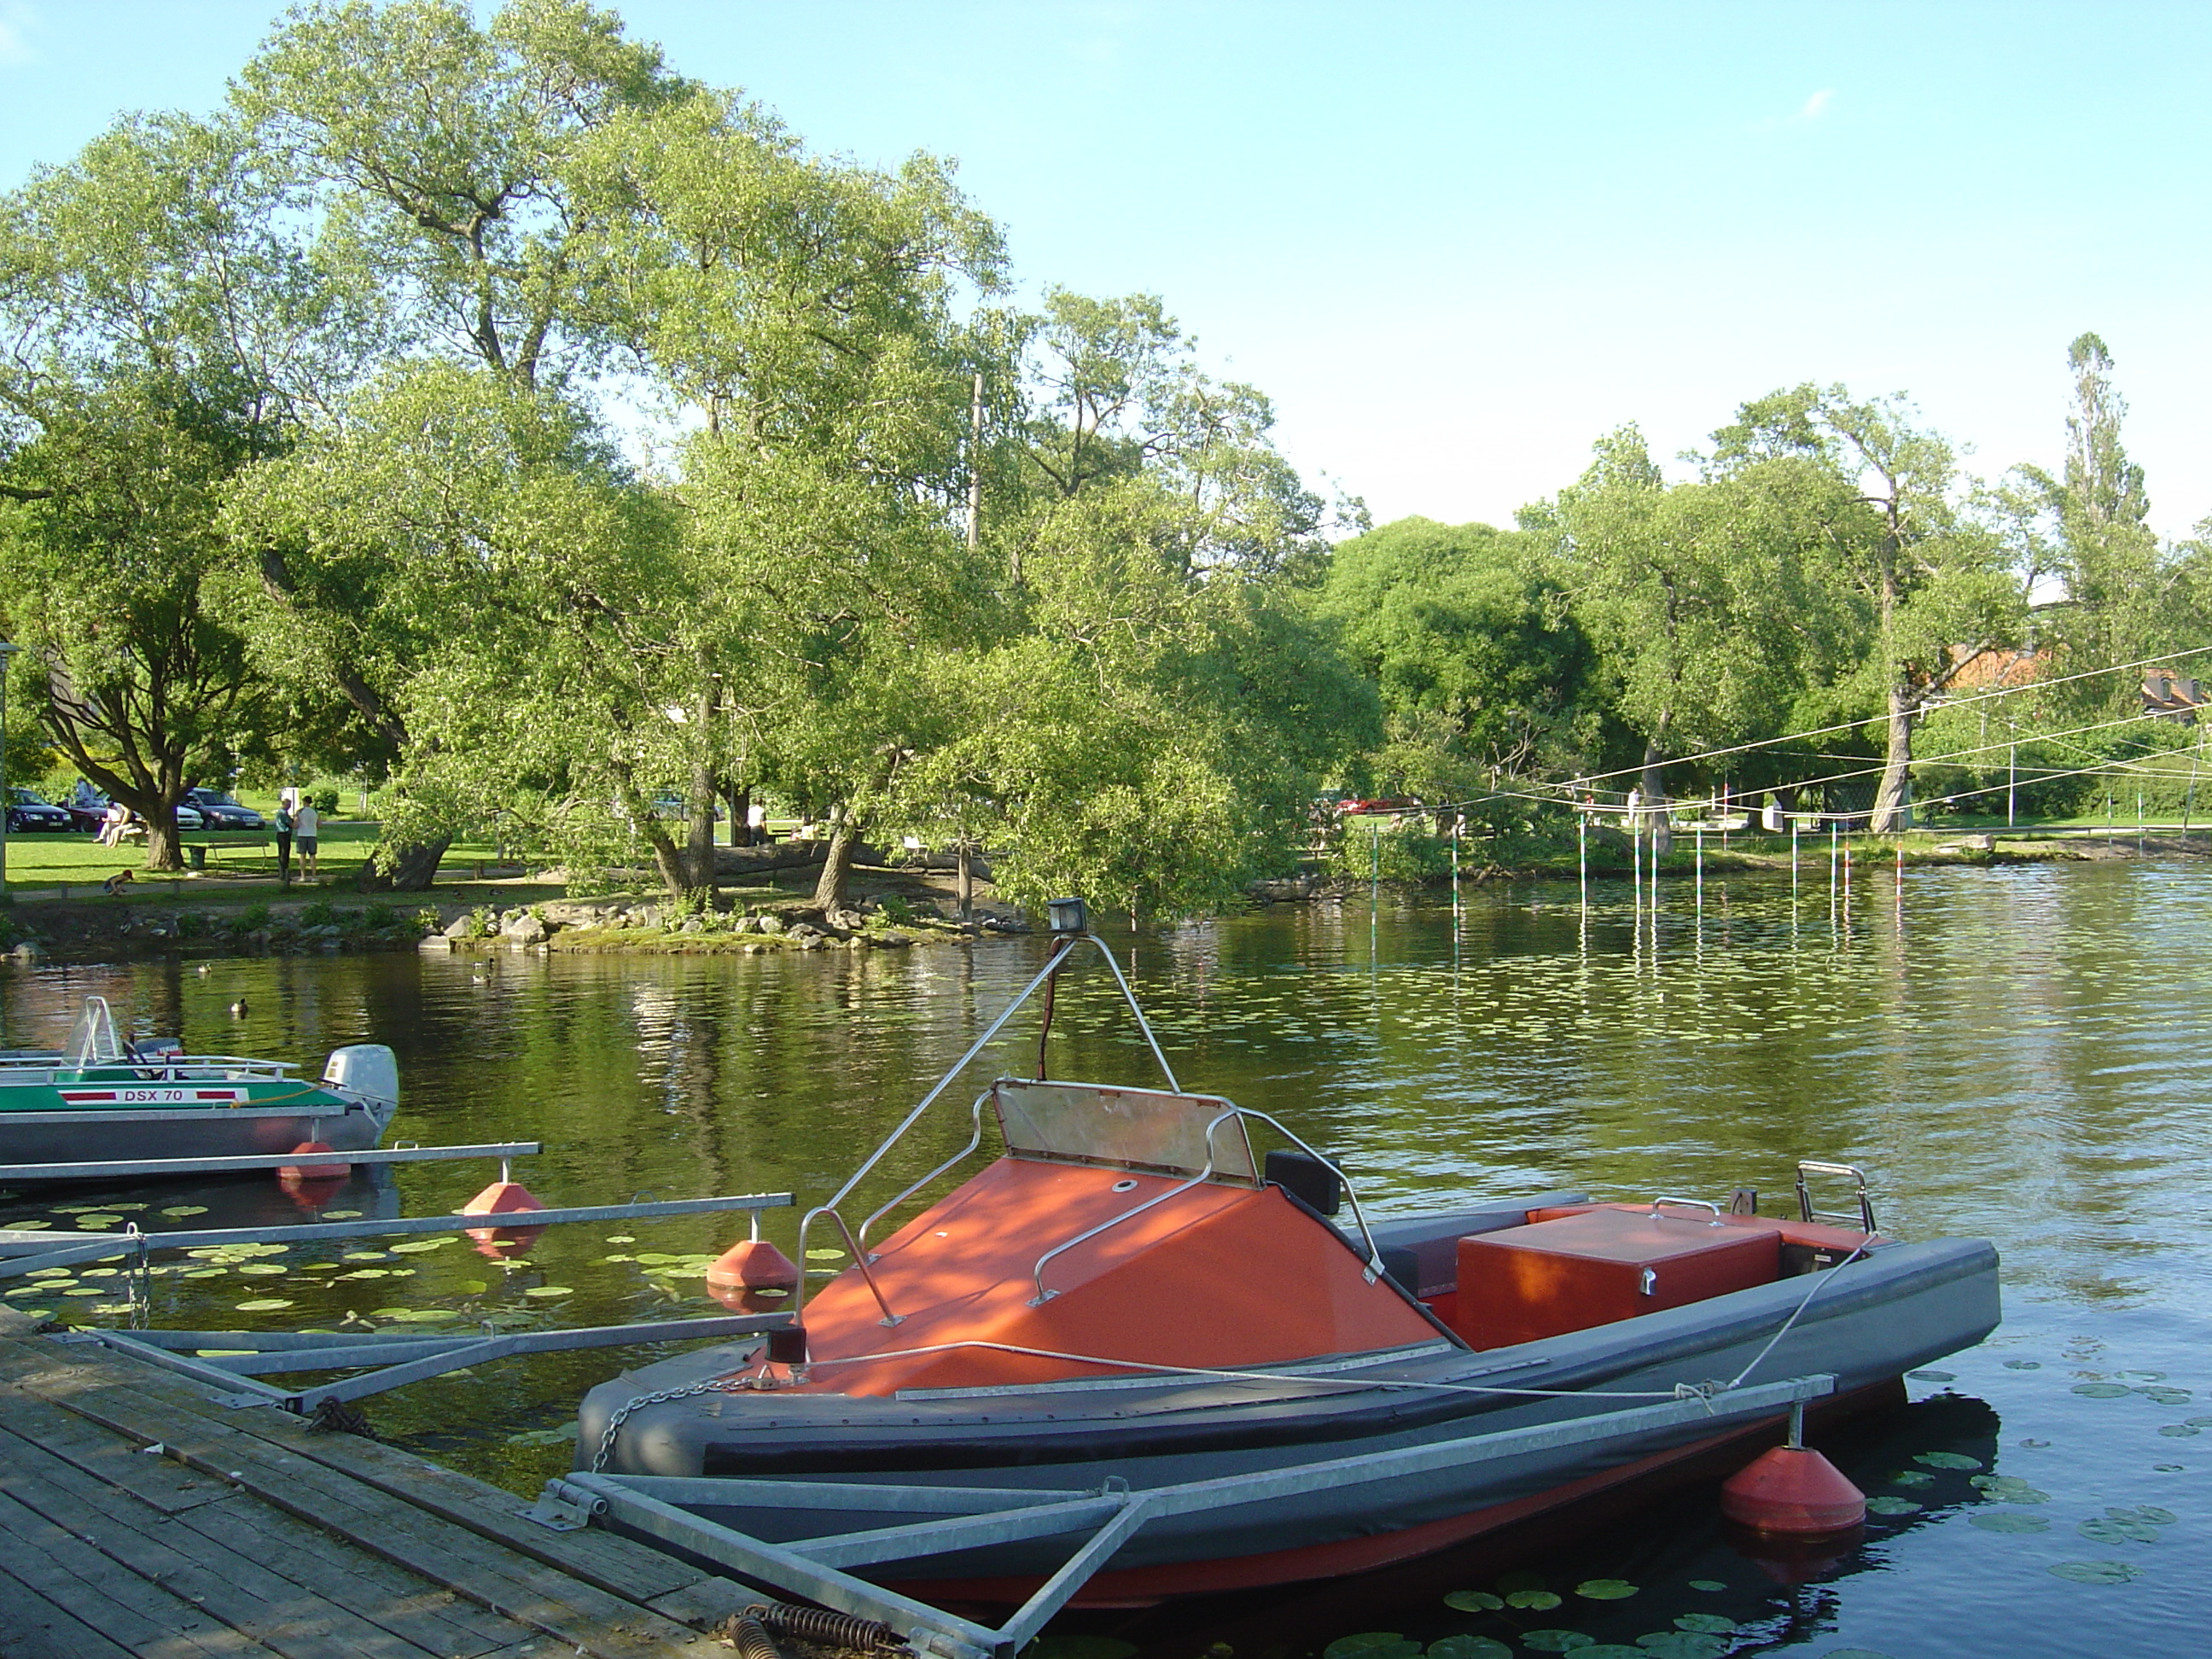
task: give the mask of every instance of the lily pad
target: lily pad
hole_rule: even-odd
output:
[[[2189,1389],[2156,1386],[2145,1386],[2133,1389],[2160,1405],[2180,1405],[2188,1403],[2193,1396]]]
[[[1577,1631],[1544,1629],[1525,1632],[1521,1638],[1523,1645],[1538,1652],[1562,1654],[1595,1646],[1595,1638]]]
[[[1964,1454],[1942,1451],[1918,1454],[1914,1461],[1928,1468],[1954,1470],[1979,1470],[1983,1466],[1981,1460]]]
[[[2152,1465],[2153,1469],[2157,1472],[2184,1472],[2185,1466],[2175,1464],[2162,1463]]]
[[[39,1231],[50,1229],[53,1224],[49,1220],[40,1218],[10,1222],[6,1224],[8,1229],[15,1231]]]
[[[1553,1591],[1538,1589],[1512,1591],[1505,1599],[1509,1607],[1529,1611],[1547,1611],[1559,1607],[1564,1598]]]
[[[805,1254],[808,1260],[832,1261],[846,1259],[846,1252],[834,1248],[809,1249]]]
[[[1603,1578],[1584,1581],[1577,1586],[1575,1594],[1582,1598],[1602,1601],[1623,1600],[1638,1594],[1638,1587],[1619,1579]]]
[[[1646,1634],[1638,1638],[1638,1650],[1656,1659],[1721,1659],[1731,1644],[1724,1638],[1714,1634],[1677,1631]]]
[[[2041,1362],[2026,1359],[2011,1359],[2003,1362],[2005,1368],[2018,1370],[2030,1370],[2042,1369]]]
[[[351,1210],[327,1210],[320,1212],[323,1219],[334,1220],[360,1218],[363,1212]]]
[[[2046,1569],[2050,1573],[2071,1582],[2091,1584],[2112,1584],[2130,1582],[2142,1576],[2142,1569],[2130,1563],[2108,1560],[2062,1562],[2050,1565]]]
[[[2007,1534],[2026,1534],[2048,1532],[2051,1524],[2048,1517],[2007,1510],[2001,1510],[1969,1516],[1969,1524],[1988,1531]]]
[[[1888,1496],[1879,1496],[1867,1500],[1867,1509],[1871,1513],[1889,1516],[1899,1516],[1921,1512],[1923,1505],[1911,1500]]]
[[[459,1281],[457,1288],[465,1294],[475,1295],[485,1293],[490,1288],[485,1281],[472,1279]]]
[[[108,1293],[103,1286],[80,1286],[62,1290],[63,1296],[77,1297],[105,1295]]]
[[[346,1261],[365,1262],[388,1260],[389,1252],[378,1250],[347,1251],[342,1258]]]
[[[2168,1437],[2191,1437],[2202,1432],[2201,1429],[2192,1425],[2184,1423],[2160,1425],[2159,1433]]]
[[[2039,1504],[2051,1501],[2051,1495],[2035,1487],[2019,1477],[1999,1475],[1982,1474],[1971,1477],[1971,1484],[1981,1489],[1990,1500],[2006,1503]]]
[[[2169,1374],[2162,1370],[2131,1370],[2117,1372],[2118,1376],[2136,1378],[2153,1382],[2164,1381]]]
[[[1490,1611],[1502,1608],[1504,1605],[1503,1598],[1489,1592],[1478,1590],[1460,1590],[1447,1594],[1443,1599],[1446,1605],[1457,1610],[1468,1612]]]
[[[1908,1488],[1920,1488],[1934,1486],[1936,1476],[1926,1471],[1900,1471],[1888,1477],[1888,1484]]]
[[[1913,1370],[1907,1373],[1908,1377],[1917,1380],[1940,1382],[1949,1382],[1956,1380],[1956,1374],[1947,1370],[1924,1369]]]
[[[230,1269],[222,1267],[209,1267],[188,1270],[182,1274],[185,1279],[201,1279],[228,1275]]]
[[[112,1228],[120,1224],[122,1217],[118,1214],[81,1214],[76,1218],[76,1224],[80,1230],[102,1231]]]
[[[289,1269],[283,1264],[258,1262],[242,1264],[237,1270],[240,1274],[256,1276],[277,1276],[286,1274]]]
[[[1721,1615],[1693,1613],[1677,1616],[1674,1622],[1680,1631],[1712,1634],[1735,1633],[1741,1628],[1738,1622]]]
[[[1511,1649],[1505,1643],[1487,1636],[1461,1634],[1448,1637],[1431,1644],[1427,1650],[1428,1659],[1511,1659]]]
[[[2070,1391],[2075,1395],[2091,1398],[2122,1398],[2132,1391],[2126,1386],[2117,1383],[2097,1382],[2079,1383],[2073,1386]]]
[[[548,1298],[569,1296],[575,1294],[572,1287],[556,1285],[540,1285],[529,1288],[523,1291],[524,1297],[536,1298]]]
[[[2028,1449],[2048,1449],[2052,1443],[2050,1440],[2038,1437],[2027,1437],[2018,1443],[2021,1447]]]
[[[635,1243],[636,1241],[634,1236],[623,1235],[606,1236],[605,1242],[619,1244]]]
[[[578,1425],[573,1422],[559,1427],[522,1431],[507,1436],[507,1443],[513,1445],[532,1446],[550,1446],[570,1443],[575,1438]]]
[[[439,1237],[398,1243],[390,1248],[394,1254],[422,1254],[445,1248],[459,1241],[451,1237]]]
[[[1419,1643],[1407,1643],[1401,1634],[1392,1632],[1362,1632],[1334,1640],[1323,1650],[1322,1659],[1406,1659],[1420,1655],[1422,1650]]]
[[[1694,1579],[1688,1582],[1687,1588],[1703,1592],[1714,1593],[1725,1591],[1729,1587],[1724,1582],[1709,1579]]]
[[[2145,1522],[2130,1518],[2124,1519],[2108,1515],[2083,1521],[2077,1527],[2078,1533],[2093,1541],[2108,1543],[2124,1541],[2154,1543],[2160,1538],[2157,1528]]]
[[[184,1218],[207,1212],[208,1206],[185,1205],[166,1206],[159,1212],[161,1215],[173,1218]]]
[[[276,1311],[291,1307],[295,1304],[288,1299],[270,1297],[248,1300],[234,1305],[238,1311],[247,1312]]]
[[[365,1280],[380,1279],[391,1276],[389,1270],[376,1268],[361,1268],[338,1274],[337,1279],[341,1280]]]
[[[2130,1508],[2107,1508],[2106,1516],[2116,1520],[2137,1521],[2154,1526],[2171,1526],[2178,1523],[2179,1517],[2173,1511],[2160,1507],[2146,1505]]]

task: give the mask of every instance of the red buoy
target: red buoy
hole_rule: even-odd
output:
[[[488,1185],[463,1206],[459,1212],[467,1215],[497,1215],[520,1214],[544,1209],[544,1206],[523,1184],[503,1179]],[[543,1228],[492,1228],[469,1230],[469,1237],[476,1242],[479,1253],[495,1259],[524,1250],[546,1231]]]
[[[785,1297],[799,1289],[800,1274],[798,1267],[771,1242],[753,1237],[733,1245],[708,1267],[705,1277],[708,1292],[724,1305],[757,1310],[770,1310]]]
[[[280,1182],[288,1184],[307,1182],[342,1182],[349,1177],[352,1170],[349,1164],[309,1165],[280,1165],[276,1172]],[[336,1150],[325,1142],[313,1140],[296,1145],[291,1150],[295,1154],[330,1152]]]
[[[1801,1445],[1783,1445],[1766,1451],[1723,1484],[1722,1510],[1728,1519],[1759,1533],[1790,1534],[1837,1534],[1864,1522],[1867,1499],[1822,1454]]]

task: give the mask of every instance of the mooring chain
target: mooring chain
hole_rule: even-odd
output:
[[[750,1376],[738,1377],[719,1377],[702,1382],[631,1397],[609,1418],[588,1472],[594,1474],[603,1473],[605,1462],[611,1456],[621,1427],[635,1411],[654,1405],[714,1394],[732,1394],[754,1390],[756,1384]]]

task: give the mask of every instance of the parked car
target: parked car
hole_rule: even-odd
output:
[[[208,829],[217,830],[258,830],[266,827],[264,817],[256,811],[244,806],[228,794],[209,787],[197,787],[186,792],[185,801],[197,810]]]
[[[96,833],[103,825],[111,801],[106,793],[81,788],[63,808],[71,821],[70,827],[82,833]],[[180,803],[176,809],[176,823],[179,832],[197,831],[205,827],[202,814],[191,805]]]
[[[1395,814],[1422,810],[1421,802],[1409,798],[1381,798],[1377,799],[1344,799],[1335,803],[1335,811],[1341,816]]]
[[[9,833],[59,832],[70,830],[74,826],[70,812],[50,803],[27,787],[9,787],[6,793],[6,827]]]

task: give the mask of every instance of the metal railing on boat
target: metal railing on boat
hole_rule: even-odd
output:
[[[884,1622],[920,1651],[947,1659],[1012,1659],[1148,1522],[1581,1445],[1712,1424],[1748,1426],[1742,1419],[1779,1414],[1835,1391],[1837,1378],[1825,1373],[1766,1384],[1695,1392],[1661,1403],[1199,1481],[1132,1490],[1112,1480],[1097,1490],[996,1488],[806,1480],[679,1478],[575,1472],[549,1481],[530,1517],[553,1529],[570,1529],[595,1522],[653,1540],[836,1611]],[[912,1563],[961,1551],[1087,1533],[1062,1565],[1003,1625],[993,1628],[857,1576],[851,1569],[897,1562],[900,1577],[917,1577]],[[684,1505],[878,1512],[892,1524],[860,1531],[769,1541],[692,1514]]]
[[[319,1152],[300,1152],[171,1159],[0,1165],[0,1182],[160,1179],[277,1169],[307,1169],[483,1158],[508,1159],[540,1154],[542,1142],[515,1142],[447,1146],[403,1146],[386,1149]]]

